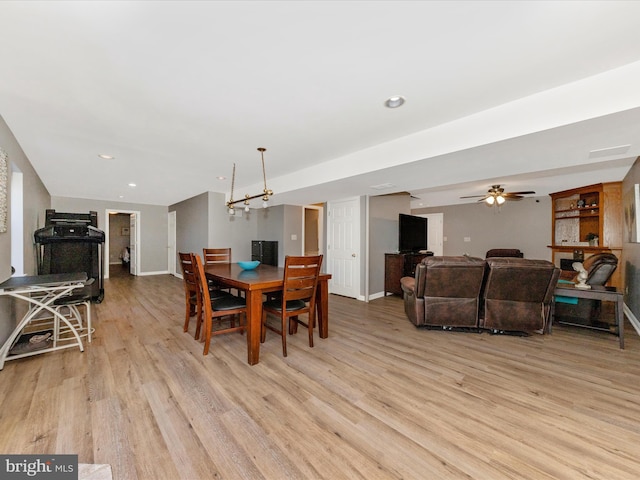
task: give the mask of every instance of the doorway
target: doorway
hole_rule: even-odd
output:
[[[105,211],[106,222],[105,223],[105,266],[104,277],[109,279],[110,273],[117,274],[126,274],[139,275],[140,255],[139,238],[141,215],[139,211],[109,209]]]
[[[435,213],[431,214],[422,214],[417,216],[423,217],[428,219],[428,230],[427,249],[433,252],[435,256],[443,256],[443,242],[444,238],[443,233],[443,213]]]
[[[322,219],[323,215],[323,206],[310,205],[303,208],[303,238],[302,244],[303,248],[302,255],[318,255],[323,253],[323,223]]]

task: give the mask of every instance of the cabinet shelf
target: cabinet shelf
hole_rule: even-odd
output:
[[[564,215],[558,216],[557,214],[562,212],[561,211],[557,211],[559,212],[556,212],[556,217],[555,216],[556,221],[566,219],[582,218],[595,217],[599,217],[599,213],[581,212],[569,215]],[[571,211],[562,211],[565,212],[573,212]]]
[[[590,207],[577,208],[563,209],[556,209],[555,211],[556,215],[558,213],[573,212],[577,214],[579,214],[586,211],[593,210],[599,210],[599,206],[594,206]]]

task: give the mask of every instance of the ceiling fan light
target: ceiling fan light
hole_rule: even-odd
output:
[[[505,199],[502,195],[498,195],[496,198],[497,203],[498,205],[502,205],[505,201]]]
[[[494,204],[496,199],[495,198],[494,196],[490,196],[485,199],[485,200],[488,205],[492,205]]]

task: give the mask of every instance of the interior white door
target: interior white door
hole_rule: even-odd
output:
[[[435,213],[433,214],[423,214],[418,216],[428,218],[428,231],[427,248],[434,253],[435,256],[443,256],[443,213]]]
[[[333,276],[329,283],[329,292],[353,298],[358,298],[360,294],[360,198],[328,202],[328,219],[327,272]]]
[[[177,261],[176,242],[176,211],[172,211],[168,213],[168,270],[170,274],[176,276],[177,272],[177,268],[176,265]]]
[[[137,275],[137,264],[138,258],[137,243],[138,245],[137,236],[137,223],[136,214],[130,214],[130,273],[133,275]]]

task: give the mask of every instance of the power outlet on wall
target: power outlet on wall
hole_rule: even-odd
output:
[[[464,237],[464,242],[471,242],[471,237]]]

